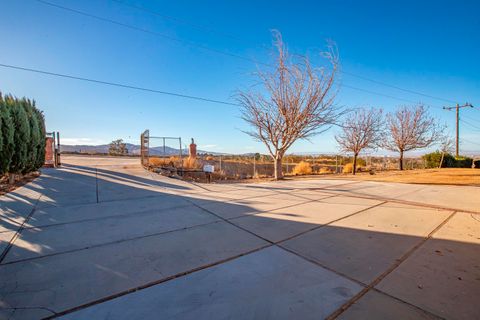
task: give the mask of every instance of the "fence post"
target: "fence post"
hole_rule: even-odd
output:
[[[256,158],[254,154],[253,159],[253,179],[256,175]]]

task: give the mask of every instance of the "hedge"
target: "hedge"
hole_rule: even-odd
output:
[[[0,176],[8,173],[15,174],[25,174],[39,169],[44,164],[45,150],[45,123],[43,114],[35,105],[35,101],[25,98],[20,99],[10,95],[2,96],[0,92]]]

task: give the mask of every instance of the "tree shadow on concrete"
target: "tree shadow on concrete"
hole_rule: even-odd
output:
[[[274,216],[259,216],[260,212],[245,199],[240,203],[219,201],[212,195],[199,200],[197,196],[168,194],[162,189],[190,190],[185,187],[103,169],[94,176],[92,168],[69,166],[67,170],[51,171],[24,188],[43,194],[38,208],[27,223],[19,238],[8,249],[8,253],[0,266],[0,307],[7,316],[21,317],[42,317],[149,287],[220,264],[225,263],[270,246],[278,246],[317,265],[362,285],[368,285],[409,254],[417,255],[418,263],[408,258],[401,266],[401,272],[386,278],[382,290],[435,314],[439,314],[439,305],[447,306],[447,312],[461,309],[464,315],[474,318],[480,314],[473,299],[480,295],[480,248],[473,238],[471,242],[442,239],[431,239],[424,243],[425,237],[303,221],[310,216],[295,210],[295,206],[277,210]],[[203,305],[213,306],[220,301],[233,306],[249,295],[255,295],[256,287],[239,288],[233,296],[227,291],[223,297],[217,298],[192,282],[191,287]],[[28,202],[28,206],[1,203],[9,218],[23,216],[34,201],[26,195],[14,195]],[[183,316],[201,316],[186,292],[179,292],[179,300],[186,304]],[[286,293],[280,290],[267,297],[256,297],[272,303]],[[168,314],[176,303],[173,299],[170,304],[158,304],[166,308],[157,312]],[[2,219],[2,224],[6,230],[16,231],[16,225]],[[364,315],[374,317],[370,309],[379,311],[368,304],[362,309]],[[97,203],[97,178],[100,196],[105,189],[105,201]],[[322,200],[311,202],[319,205],[314,214],[323,215]],[[223,213],[235,212],[238,216],[225,222]],[[282,278],[274,279],[281,284]]]

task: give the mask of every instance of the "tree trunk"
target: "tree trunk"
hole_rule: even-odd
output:
[[[283,179],[282,160],[282,156],[278,155],[277,155],[274,160],[274,176],[275,180],[278,180]]]
[[[354,154],[353,163],[353,165],[352,172],[354,176],[356,173],[357,160],[358,154]]]
[[[439,165],[438,169],[439,167],[439,169],[442,168],[443,160],[444,160],[444,156],[445,152],[442,152],[441,159]]]
[[[404,152],[402,149],[400,152],[399,167],[400,170],[403,170],[403,156]]]
[[[15,183],[16,179],[16,175],[13,173],[9,173],[9,184],[12,185]]]

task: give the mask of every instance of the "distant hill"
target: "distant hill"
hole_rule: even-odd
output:
[[[60,145],[60,151],[64,153],[73,153],[96,154],[108,154],[109,144],[105,144],[101,145]],[[164,156],[163,155],[169,156],[178,155],[180,150],[175,148],[165,146],[165,150],[162,145],[156,147],[150,147],[149,151],[151,156],[152,155]],[[140,155],[140,145],[138,145],[127,143],[126,145],[129,155]],[[200,150],[197,150],[197,153],[219,154],[218,153]],[[183,155],[188,155],[188,149],[183,149],[182,152]]]

